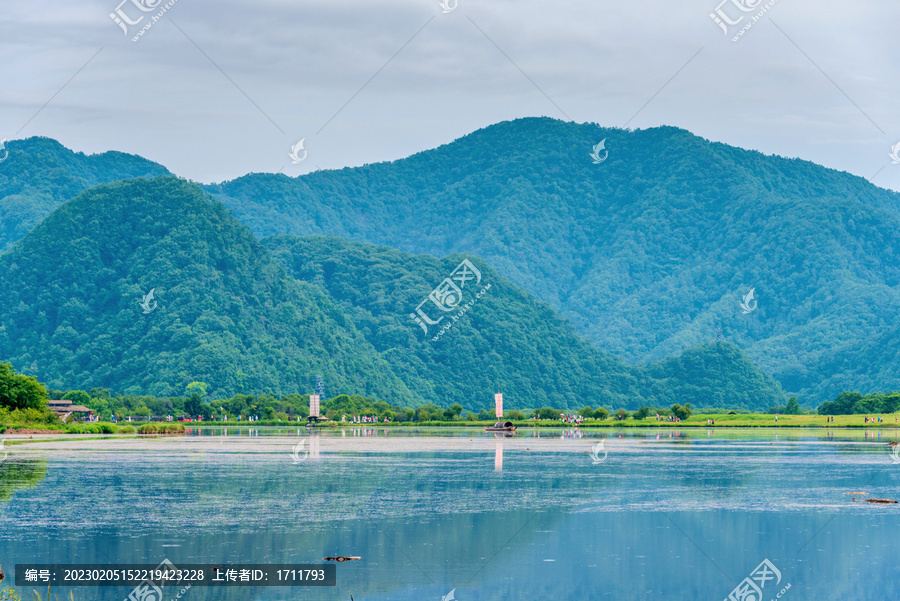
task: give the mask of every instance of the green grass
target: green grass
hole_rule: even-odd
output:
[[[867,417],[874,418],[880,417],[885,421],[865,423],[864,415],[834,416],[834,422],[826,422],[826,417],[818,415],[779,415],[777,424],[774,415],[764,414],[742,413],[732,415],[721,413],[701,413],[679,422],[657,421],[654,416],[641,420],[629,419],[622,421],[612,418],[601,420],[588,419],[577,427],[584,429],[625,427],[634,428],[704,428],[712,425],[707,423],[707,419],[714,420],[716,428],[752,428],[756,427],[777,428],[880,428],[900,427],[900,414],[875,414]],[[17,424],[0,426],[0,435],[8,428],[25,428],[55,430],[62,434],[183,434],[186,427],[255,427],[259,426],[296,427],[305,427],[305,421],[298,422],[269,420],[262,420],[257,422],[237,421],[172,422],[144,423],[138,426],[101,422],[60,425],[32,424]],[[483,428],[493,425],[495,421],[461,421],[452,421],[356,423],[335,421],[319,424],[316,428],[391,428],[442,427]],[[573,428],[574,426],[558,420],[515,420],[514,424],[519,428]]]
[[[76,433],[80,434],[84,433],[95,434],[113,434],[118,432],[118,428],[115,424],[99,422],[93,422],[95,423],[71,424],[66,428],[66,433]]]
[[[640,420],[630,418],[622,421],[612,418],[604,420],[587,420],[577,427],[582,428],[614,428],[618,427],[673,428],[695,427],[700,428],[711,427],[707,422],[708,418],[715,421],[715,427],[820,428],[877,428],[900,427],[900,414],[874,414],[867,417],[874,418],[881,417],[884,421],[880,423],[865,423],[865,415],[834,416],[834,422],[826,422],[826,416],[814,415],[779,415],[777,423],[773,414],[698,414],[680,422],[659,421],[653,416]],[[493,425],[494,420],[489,421],[446,421],[364,424],[336,423],[342,427],[361,427],[365,428],[378,427],[474,427],[481,428]],[[573,428],[574,424],[568,424],[558,420],[520,420],[512,422],[519,428]]]
[[[95,422],[91,423],[75,423],[67,425],[64,433],[73,434],[121,434],[136,433],[135,427],[130,425],[121,425],[105,422]]]
[[[19,429],[31,429],[63,431],[66,426],[61,424],[50,424],[42,423],[26,422],[24,423],[11,423],[0,425],[0,434],[2,434],[8,430]]]
[[[33,423],[17,424],[9,424],[0,426],[0,434],[4,434],[7,430],[18,429],[28,429],[45,430],[57,432],[61,434],[132,434],[137,431],[135,427],[131,425],[121,425],[105,422],[91,422],[89,423],[55,424],[37,424]]]

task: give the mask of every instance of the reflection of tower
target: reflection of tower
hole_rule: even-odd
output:
[[[324,380],[322,375],[316,375],[316,394],[321,398],[325,396],[324,387]]]
[[[503,417],[503,404],[502,393],[499,392],[495,394],[495,410],[496,418],[499,419]]]
[[[320,395],[310,395],[310,414],[309,412],[310,417],[319,417],[319,411]]]
[[[503,466],[503,445],[501,440],[497,440],[495,448],[495,471],[502,472]]]
[[[309,435],[310,451],[310,457],[314,459],[320,459],[320,442],[318,434],[313,433]]]

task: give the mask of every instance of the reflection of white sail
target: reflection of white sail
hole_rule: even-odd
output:
[[[319,435],[314,433],[309,436],[309,441],[310,451],[309,456],[313,459],[320,459],[320,444]]]
[[[503,448],[502,441],[497,440],[495,450],[495,471],[502,472],[503,466]]]

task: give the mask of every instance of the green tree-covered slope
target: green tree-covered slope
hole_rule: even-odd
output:
[[[638,403],[649,393],[629,367],[614,357],[601,353],[583,339],[548,306],[497,275],[487,263],[470,255],[454,255],[440,260],[426,255],[414,256],[385,247],[354,243],[333,237],[294,237],[280,236],[263,241],[290,273],[302,281],[318,284],[392,366],[395,372],[414,388],[429,391],[428,398],[439,399],[440,405],[459,403],[468,408],[493,405],[493,391],[502,390],[509,408],[546,406],[577,408],[591,403],[617,407]],[[463,297],[458,306],[468,310],[443,311],[430,301],[421,307],[427,318],[440,322],[424,330],[412,317],[419,304],[466,259],[476,268],[471,280],[454,281]],[[443,334],[438,333],[449,322],[454,326]]]
[[[119,152],[108,152],[89,156],[71,151],[55,140],[36,137],[5,143],[9,155],[0,164],[0,252],[20,239],[42,219],[61,203],[98,184],[136,177],[150,177],[169,174],[166,168],[140,157]]]
[[[196,186],[170,176],[151,180],[139,179],[98,186],[58,208],[0,260],[0,288],[6,292],[0,300],[0,356],[56,389],[103,387],[161,396],[182,394],[191,380],[209,382],[211,395],[226,396],[242,391],[310,392],[319,373],[337,390],[350,390],[414,403],[419,398],[408,390],[366,341],[316,287],[290,279],[246,228]],[[151,289],[155,297],[141,305]]]
[[[574,329],[547,305],[503,279],[487,263],[471,255],[454,255],[439,260],[427,255],[414,256],[385,247],[356,243],[333,237],[305,237],[275,236],[263,242],[296,278],[320,286],[411,387],[418,378],[444,406],[454,401],[471,408],[474,399],[486,398],[485,405],[490,405],[489,391],[499,387],[509,408],[546,406],[576,408],[586,405],[635,408],[646,403],[666,407],[674,403],[762,410],[785,401],[777,383],[763,375],[735,345],[726,343],[709,344],[645,368],[628,366],[613,356],[599,352],[575,333]],[[430,300],[423,305],[426,316],[440,324],[427,325],[427,333],[411,316],[426,297],[467,258],[481,275],[464,283],[461,306],[472,303],[451,329],[437,340],[433,338],[457,311],[443,312]],[[491,288],[479,300],[474,297],[489,284]]]
[[[719,341],[707,343],[687,350],[680,355],[655,362],[646,367],[645,372],[648,377],[658,382],[661,400],[658,406],[667,407],[675,403],[683,405],[689,403],[694,407],[739,408],[763,411],[784,403],[784,396],[777,382],[765,374],[734,344]]]
[[[438,257],[462,251],[482,257],[501,275],[549,303],[600,348],[634,362],[658,360],[715,338],[717,328],[808,406],[832,398],[843,389],[834,354],[857,358],[859,346],[895,324],[900,305],[900,195],[869,184],[864,179],[809,163],[713,143],[671,126],[633,131],[538,118],[495,124],[441,147],[393,162],[309,174],[301,177],[255,174],[209,188],[259,236],[274,234],[330,234]],[[866,390],[891,388],[882,375],[900,373],[900,363],[894,355],[878,366],[865,361],[848,364],[854,386]],[[609,155],[604,163],[595,165],[589,155],[592,146],[604,138]],[[758,307],[745,314],[739,303],[754,288]]]
[[[895,328],[900,302],[900,195],[872,186],[862,179],[799,160],[764,155],[710,142],[673,127],[629,131],[541,118],[499,123],[446,145],[394,162],[310,174],[299,178],[255,174],[209,188],[258,236],[277,234],[331,234],[439,257],[463,251],[482,257],[510,281],[549,303],[600,348],[637,363],[658,360],[713,339],[717,328],[808,406],[832,398],[843,389],[875,390],[897,388],[900,358],[873,341]],[[16,240],[56,206],[94,184],[129,177],[167,173],[160,165],[118,152],[85,157],[45,138],[7,142],[11,154],[0,166],[0,249]],[[599,139],[606,139],[609,159],[596,166],[587,154]],[[745,315],[739,302],[753,288],[759,306]]]
[[[239,392],[312,393],[316,373],[324,376],[331,393],[361,393],[401,405],[460,403],[468,407],[489,406],[496,385],[504,391],[508,408],[546,406],[577,408],[586,404],[633,407],[643,404],[678,402],[681,387],[694,382],[691,399],[698,405],[725,381],[736,392],[726,403],[733,407],[764,408],[773,404],[750,385],[762,377],[737,350],[707,368],[697,362],[677,375],[662,368],[651,374],[594,349],[548,306],[498,275],[486,262],[468,254],[439,259],[331,238],[274,238],[262,244],[224,208],[197,186],[173,177],[142,178],[101,185],[62,205],[0,259],[0,286],[9,292],[0,300],[0,355],[18,369],[60,389],[106,387],[132,394],[179,395],[192,380],[207,382],[211,396],[222,397]],[[454,282],[454,269],[468,261],[460,286],[466,311],[455,318],[432,303],[422,311],[437,323],[426,333],[409,315],[447,278]],[[454,326],[441,335],[438,327],[450,323]],[[443,296],[447,307],[458,303]]]

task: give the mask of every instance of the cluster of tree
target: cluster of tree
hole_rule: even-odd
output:
[[[46,388],[33,377],[17,373],[9,363],[0,363],[0,426],[10,423],[40,423],[51,424],[59,421],[55,414],[48,410],[47,405],[48,396]]]
[[[30,409],[39,410],[46,409],[48,397],[46,389],[36,378],[17,373],[9,363],[0,363],[0,407],[10,410],[19,410]]]
[[[97,416],[105,420],[133,417],[176,416],[200,417],[207,420],[245,420],[249,418],[286,421],[303,420],[309,415],[309,396],[296,393],[251,395],[239,393],[230,398],[207,400],[209,386],[205,382],[194,381],[185,386],[184,396],[162,398],[148,395],[112,394],[107,388],[95,387],[88,390],[48,390],[36,378],[17,373],[9,363],[0,363],[0,421],[53,423],[57,419],[47,408],[48,398],[69,400],[92,409]],[[405,422],[454,421],[491,421],[496,418],[493,409],[484,408],[475,413],[456,403],[444,408],[432,403],[413,408],[390,404],[384,401],[360,395],[341,394],[321,402],[321,412],[333,421],[360,416],[374,416],[380,421]],[[863,394],[857,392],[843,392],[833,401],[823,403],[818,410],[819,415],[836,415],[894,413],[900,411],[900,392]],[[694,414],[690,402],[683,405],[674,404],[668,409],[645,405],[632,412],[621,408],[612,415],[618,420],[642,420],[656,415],[684,420]],[[584,406],[576,413],[586,419],[606,420],[612,414],[605,407]],[[567,411],[551,407],[543,407],[532,410],[528,418],[558,420]],[[795,416],[804,413],[795,396],[784,405],[771,407],[768,412]],[[505,411],[505,419],[526,420],[526,412],[513,409]]]
[[[818,415],[847,415],[870,414],[888,414],[900,411],[900,392],[862,394],[858,392],[841,392],[834,401],[825,401],[818,409]]]
[[[280,419],[286,421],[295,417],[305,418],[309,413],[309,396],[294,394],[281,395],[267,394],[253,395],[237,394],[230,398],[210,400],[206,399],[208,386],[202,382],[191,382],[186,388],[183,396],[157,397],[149,395],[113,394],[106,388],[96,387],[87,390],[50,390],[49,394],[55,398],[65,399],[92,409],[95,415],[103,420],[120,419],[131,417],[149,418],[153,417],[182,416],[194,418],[200,417],[207,420],[238,419],[246,420],[250,417],[269,420]]]
[[[65,399],[92,409],[97,416],[104,420],[138,417],[144,418],[172,416],[200,417],[206,420],[245,420],[250,419],[292,421],[298,419],[305,420],[309,413],[309,396],[294,393],[285,395],[265,394],[255,395],[237,394],[227,399],[205,400],[207,385],[202,382],[193,382],[188,385],[184,396],[160,398],[144,395],[112,394],[106,388],[93,388],[88,391],[78,390],[50,390],[49,394],[54,398]],[[444,408],[434,404],[426,404],[415,408],[392,405],[384,401],[358,395],[343,394],[320,402],[320,414],[334,421],[361,416],[374,416],[381,422],[386,418],[392,422],[467,421],[491,421],[495,419],[494,410],[485,408],[474,413],[457,404]],[[526,414],[518,410],[505,411],[505,419],[526,420]],[[560,410],[540,409],[541,412],[551,411],[555,419],[560,417]]]
[[[796,415],[800,415],[812,412],[806,411],[801,407],[797,398],[795,397],[791,397],[784,406],[771,406],[768,413],[773,414]]]
[[[238,394],[229,399],[203,400],[207,393],[207,385],[203,382],[193,382],[187,385],[184,397],[155,398],[151,396],[113,395],[106,388],[93,388],[89,391],[75,390],[50,390],[49,395],[91,408],[101,419],[179,415],[213,420],[256,419],[289,421],[306,418],[309,414],[309,396],[296,394],[278,395],[267,394],[257,395]],[[337,421],[358,416],[375,416],[380,422],[386,418],[392,422],[467,421],[494,421],[496,417],[493,409],[484,408],[475,413],[458,404],[443,408],[435,404],[428,404],[415,408],[395,406],[383,401],[357,395],[342,394],[320,403],[321,413],[330,420]],[[619,421],[630,418],[641,420],[653,415],[674,416],[684,420],[692,415],[690,403],[683,406],[676,404],[669,409],[643,406],[633,413],[621,408],[614,414]],[[529,418],[536,419],[559,420],[566,412],[557,408],[543,407],[527,413],[516,409],[504,411],[504,419],[519,421]],[[576,413],[586,419],[606,420],[610,415],[610,411],[602,407],[594,409],[587,405]]]

